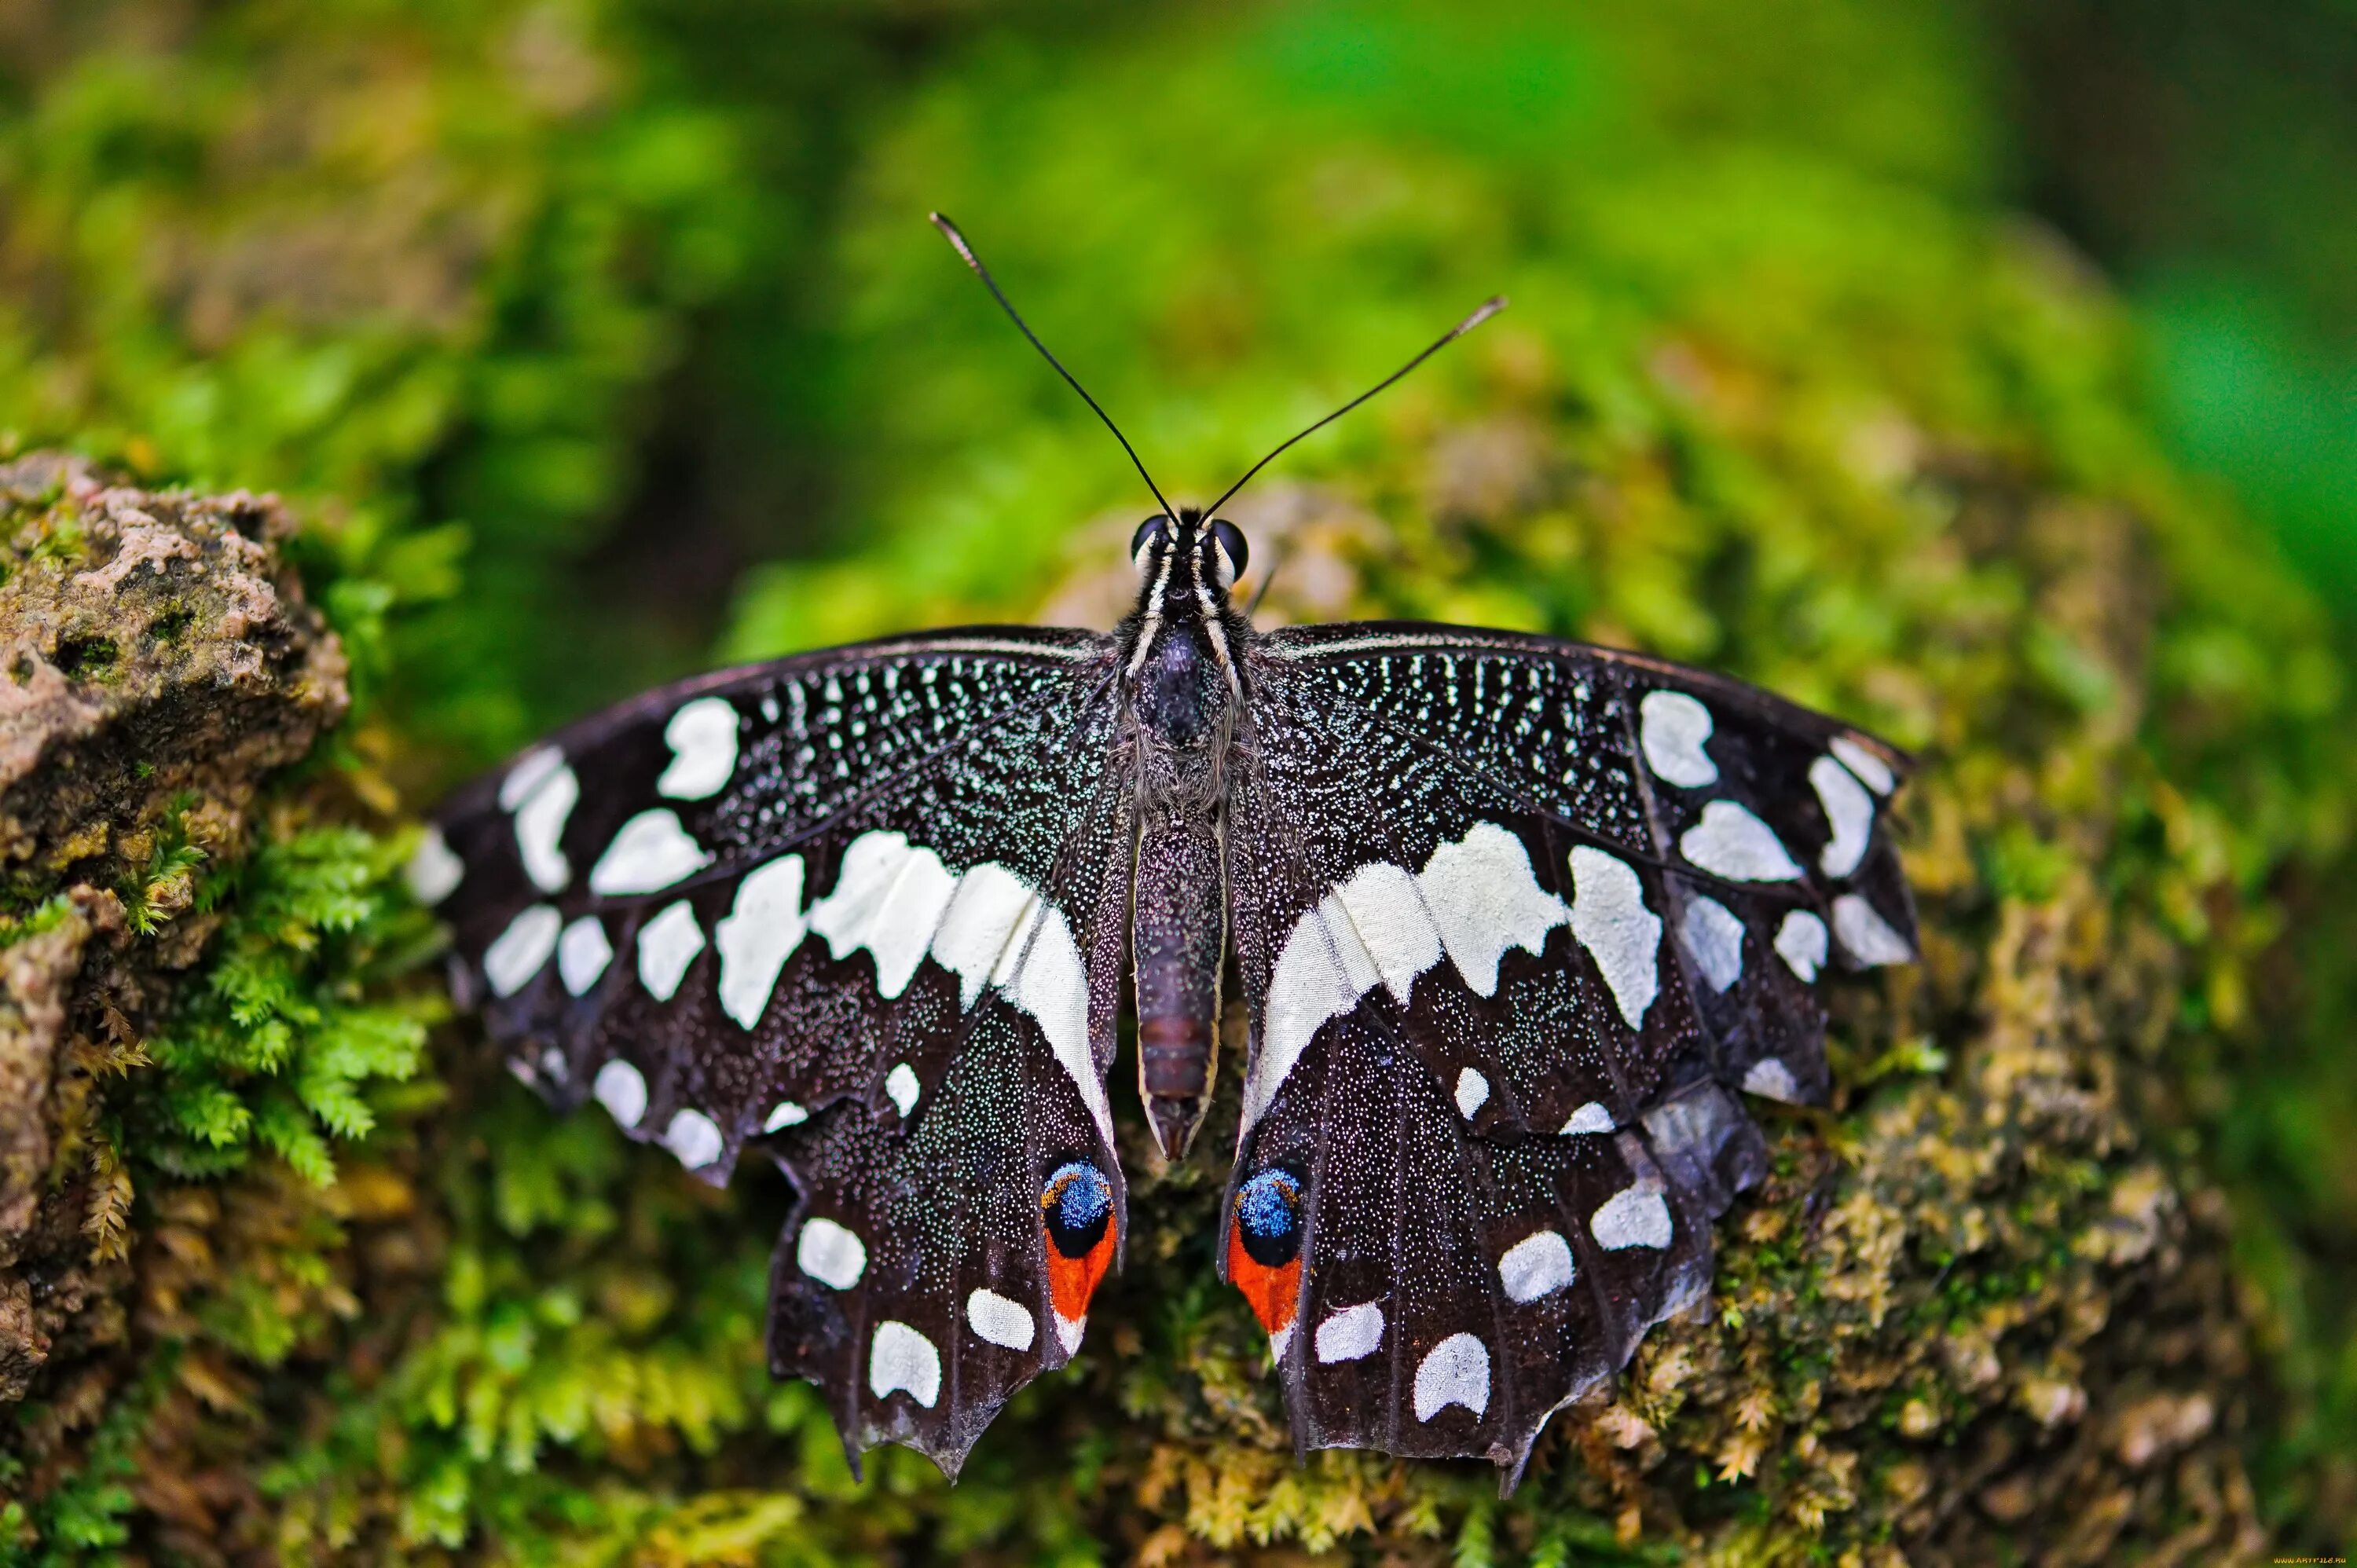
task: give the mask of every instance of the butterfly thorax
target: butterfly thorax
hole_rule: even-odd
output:
[[[1252,633],[1227,594],[1243,550],[1237,535],[1188,510],[1176,521],[1157,517],[1140,528],[1134,555],[1141,575],[1138,607],[1118,630],[1125,657],[1125,707],[1136,759],[1137,832],[1132,944],[1139,1031],[1140,1086],[1157,1143],[1168,1159],[1182,1155],[1208,1105],[1216,1062],[1221,969],[1226,945],[1223,789],[1229,749],[1244,693],[1237,651]]]

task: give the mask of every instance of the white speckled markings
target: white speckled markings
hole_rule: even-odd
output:
[[[725,1149],[725,1140],[718,1127],[704,1112],[692,1109],[683,1109],[675,1112],[660,1141],[690,1170],[700,1170],[718,1160]]]
[[[1847,736],[1840,736],[1830,742],[1829,750],[1855,775],[1878,795],[1889,795],[1896,785],[1896,778],[1888,765],[1878,756],[1858,742]]]
[[[1690,865],[1736,882],[1770,882],[1797,879],[1803,874],[1771,828],[1749,810],[1730,800],[1711,800],[1705,805],[1699,821],[1681,835],[1679,850]]]
[[[482,965],[487,981],[496,996],[511,996],[541,971],[557,946],[563,918],[551,905],[533,905],[519,912],[486,950]]]
[[[1657,953],[1663,927],[1662,919],[1644,906],[1642,886],[1635,871],[1618,858],[1587,845],[1571,849],[1568,861],[1575,885],[1570,920],[1573,934],[1593,959],[1614,996],[1622,1017],[1632,1030],[1639,1028],[1658,990]]]
[[[405,868],[405,880],[414,897],[427,908],[439,904],[457,889],[465,874],[464,861],[451,849],[438,826],[428,826]]]
[[[834,1219],[815,1216],[805,1223],[796,1240],[796,1262],[802,1273],[837,1291],[847,1291],[856,1284],[865,1273],[867,1260],[866,1246],[858,1235]]]
[[[1568,1286],[1575,1278],[1575,1263],[1566,1240],[1558,1230],[1544,1230],[1530,1235],[1511,1248],[1501,1257],[1498,1267],[1502,1285],[1511,1300],[1526,1305]]]
[[[1567,1119],[1560,1131],[1563,1135],[1599,1133],[1608,1133],[1615,1131],[1615,1122],[1609,1112],[1601,1102],[1591,1101],[1577,1107]]]
[[[713,858],[685,832],[675,812],[664,807],[642,811],[626,822],[593,867],[588,880],[591,892],[603,896],[615,897],[660,891],[708,866]]]
[[[1718,769],[1703,749],[1715,726],[1711,714],[1701,702],[1687,694],[1668,691],[1649,693],[1640,703],[1641,743],[1649,768],[1667,782],[1687,789],[1706,787],[1718,780]]]
[[[1681,932],[1687,951],[1692,955],[1704,978],[1713,990],[1723,993],[1741,977],[1744,927],[1739,918],[1717,900],[1698,896],[1689,900],[1681,921]]]
[[[1804,982],[1814,983],[1828,955],[1827,931],[1823,920],[1811,911],[1789,910],[1780,926],[1773,942],[1779,955],[1796,976]]]
[[[673,714],[665,727],[664,737],[675,755],[657,781],[657,792],[673,800],[702,800],[716,793],[726,785],[734,771],[737,752],[738,715],[731,703],[720,697],[704,697],[688,702]]]
[[[1746,1073],[1742,1086],[1749,1093],[1786,1102],[1799,1102],[1803,1099],[1798,1084],[1787,1065],[1781,1058],[1770,1057],[1756,1061]]]
[[[920,1095],[920,1085],[912,1068],[905,1061],[895,1065],[887,1075],[884,1085],[886,1093],[901,1118],[906,1119],[912,1112]]]
[[[560,753],[551,746],[531,755],[509,775],[509,786],[522,779],[530,781],[517,790],[512,811],[514,830],[521,861],[530,880],[544,892],[560,892],[571,880],[570,865],[559,847],[562,832],[580,795],[577,779]],[[505,804],[510,789],[503,785],[500,797]]]
[[[1598,1244],[1608,1250],[1616,1251],[1637,1247],[1667,1248],[1673,1237],[1673,1219],[1662,1191],[1641,1183],[1621,1190],[1598,1207],[1590,1219],[1590,1231]]]
[[[1335,1311],[1320,1323],[1315,1337],[1315,1352],[1319,1362],[1330,1364],[1362,1359],[1373,1353],[1381,1344],[1385,1327],[1385,1317],[1380,1304],[1370,1302]]]
[[[714,940],[721,965],[717,996],[723,1011],[743,1028],[753,1030],[765,1010],[783,965],[800,945],[807,928],[802,910],[805,863],[799,854],[780,856],[748,873],[740,883],[729,914],[715,923]]]
[[[633,1064],[617,1058],[605,1063],[595,1076],[592,1088],[594,1097],[607,1109],[619,1126],[635,1130],[643,1117],[648,1101],[648,1089],[643,1076]]]
[[[807,911],[807,929],[825,939],[837,960],[864,950],[875,958],[879,992],[888,998],[901,995],[927,955],[960,977],[963,1004],[972,1006],[985,987],[996,988],[1017,1009],[1034,1019],[1108,1144],[1113,1141],[1110,1104],[1096,1072],[1089,1035],[1089,990],[1085,968],[1066,918],[1025,880],[1001,865],[986,862],[956,875],[930,850],[912,845],[902,832],[880,830],[861,834],[846,848],[834,888]]]
[[[1018,1351],[1029,1349],[1036,1337],[1036,1322],[1032,1313],[1019,1303],[986,1288],[978,1288],[969,1294],[965,1309],[968,1325],[978,1337],[991,1344]]]
[[[1887,922],[1860,894],[1846,894],[1835,899],[1832,908],[1834,933],[1845,949],[1861,964],[1870,966],[1907,963],[1912,956],[1906,940]]]
[[[942,1376],[940,1354],[933,1343],[916,1328],[897,1320],[885,1320],[876,1326],[869,1360],[869,1388],[878,1401],[896,1391],[905,1391],[920,1405],[931,1410],[939,1399]]]
[[[1815,758],[1807,774],[1830,824],[1832,835],[1820,855],[1820,866],[1827,876],[1846,877],[1855,871],[1870,844],[1874,815],[1874,800],[1848,768],[1830,756]]]
[[[594,916],[583,916],[565,926],[558,942],[557,958],[560,979],[568,993],[576,997],[586,995],[605,974],[614,952],[601,919]]]
[[[1298,918],[1278,954],[1264,1006],[1263,1044],[1245,1085],[1243,1128],[1247,1133],[1258,1122],[1318,1030],[1381,983],[1405,1006],[1415,978],[1448,956],[1467,986],[1483,997],[1495,994],[1503,953],[1513,948],[1538,954],[1551,930],[1571,918],[1562,901],[1541,889],[1522,840],[1501,826],[1480,822],[1458,840],[1438,845],[1419,875],[1383,862],[1364,866]]]
[[[644,989],[659,1002],[668,1002],[675,995],[687,970],[707,943],[689,904],[681,899],[666,907],[640,930],[638,940],[638,973]]]
[[[1420,1422],[1428,1423],[1451,1405],[1464,1407],[1478,1418],[1485,1413],[1491,1389],[1491,1358],[1484,1344],[1472,1334],[1458,1332],[1442,1340],[1425,1356],[1415,1373],[1413,1392],[1415,1413]]]

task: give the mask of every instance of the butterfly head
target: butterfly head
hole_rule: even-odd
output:
[[[1167,614],[1200,601],[1207,594],[1213,605],[1223,605],[1233,584],[1248,564],[1248,545],[1241,531],[1224,520],[1209,518],[1193,507],[1179,508],[1176,518],[1159,513],[1144,521],[1133,535],[1130,553],[1141,582],[1141,611],[1158,607]]]

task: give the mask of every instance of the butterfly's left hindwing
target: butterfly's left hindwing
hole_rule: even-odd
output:
[[[1255,649],[1231,796],[1231,922],[1254,1031],[1222,1262],[1269,1328],[1302,1442],[1421,1455],[1486,1455],[1514,1474],[1551,1411],[1622,1365],[1645,1328],[1708,1288],[1711,1221],[1762,1169],[1763,1147],[1737,1092],[1817,1100],[1825,1088],[1817,981],[1834,965],[1895,961],[1911,953],[1911,918],[1881,823],[1899,759],[1879,744],[1729,681],[1570,645],[1446,628],[1333,628],[1273,635]]]
[[[889,1439],[915,1444],[952,1470],[1013,1390],[1077,1348],[1091,1292],[1116,1255],[1126,1220],[1105,1092],[1128,902],[1130,811],[1114,762],[1117,711],[1103,639],[985,629],[839,650],[660,691],[569,730],[453,800],[412,875],[454,928],[456,990],[478,1003],[520,1075],[563,1105],[594,1096],[634,1138],[660,1143],[705,1179],[724,1182],[743,1143],[767,1138],[799,1192],[774,1268],[770,1352],[776,1370],[819,1382],[853,1451]]]

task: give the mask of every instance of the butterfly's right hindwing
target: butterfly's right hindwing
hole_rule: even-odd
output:
[[[453,799],[412,876],[453,927],[456,991],[477,1004],[518,1074],[563,1105],[595,1097],[634,1138],[660,1143],[708,1180],[723,1181],[745,1141],[768,1138],[800,1194],[774,1268],[770,1355],[775,1370],[820,1383],[853,1450],[890,1439],[920,1447],[952,1470],[1012,1391],[1077,1348],[1090,1294],[1117,1251],[1125,1215],[1105,1092],[1128,904],[1130,813],[1115,757],[1117,707],[1103,639],[993,628],[835,650],[670,687],[576,726]]]

